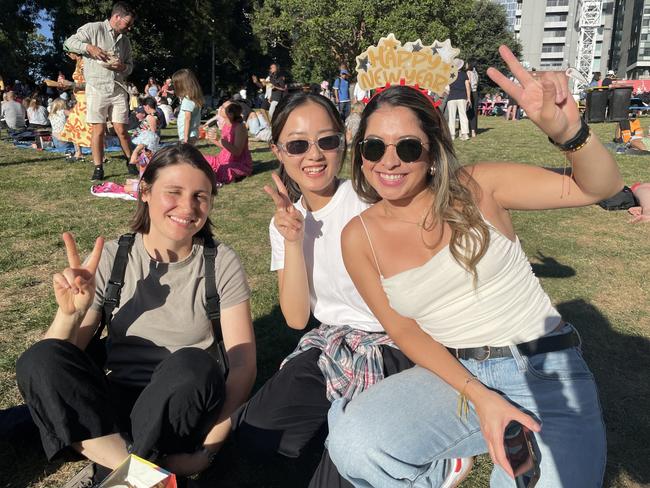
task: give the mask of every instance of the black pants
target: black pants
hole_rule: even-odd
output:
[[[474,131],[475,134],[478,129],[479,99],[479,95],[477,91],[471,91],[471,106],[467,112],[467,116],[468,118],[470,131]]]
[[[130,434],[133,441],[133,453],[153,461],[161,454],[192,452],[199,448],[217,418],[225,397],[225,382],[214,359],[206,351],[195,348],[183,348],[172,354],[157,366],[148,385],[142,388],[119,385],[111,381],[86,353],[67,341],[55,339],[45,339],[35,344],[22,354],[16,365],[16,376],[19,389],[39,429],[43,446],[48,459],[52,459],[60,451],[80,441],[122,432]]]
[[[269,379],[244,406],[238,410],[234,423],[234,436],[239,444],[256,453],[266,455],[276,452],[288,457],[298,457],[310,440],[327,427],[326,421],[330,403],[326,396],[326,386],[324,377],[317,363],[321,350],[311,349],[295,357]],[[325,451],[309,486],[315,488],[353,487],[341,477]],[[397,373],[413,366],[412,362],[397,349],[386,346],[380,346],[382,350],[385,376]]]

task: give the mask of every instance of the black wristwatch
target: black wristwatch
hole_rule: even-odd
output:
[[[209,465],[210,463],[210,466],[213,462],[218,453],[217,451],[212,451],[205,447],[200,451],[208,458]]]
[[[591,134],[590,128],[583,118],[581,121],[581,126],[577,134],[572,138],[568,141],[562,144],[558,143],[549,137],[548,140],[554,145],[564,152],[574,152],[580,149],[589,141]]]

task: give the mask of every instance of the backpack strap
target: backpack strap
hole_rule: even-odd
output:
[[[135,233],[128,233],[121,236],[118,241],[118,248],[115,257],[110,277],[106,285],[104,293],[104,299],[102,309],[102,319],[99,327],[95,334],[99,338],[105,326],[110,326],[114,309],[119,306],[122,286],[123,288],[125,272],[128,261],[128,254],[135,240]]]
[[[204,238],[204,249],[203,249],[205,265],[205,281],[206,311],[208,317],[212,323],[215,339],[215,341],[223,341],[223,336],[220,321],[220,298],[217,290],[215,272],[215,264],[217,253],[216,244],[211,235]]]
[[[227,378],[229,370],[229,364],[227,352],[223,341],[223,337],[220,319],[220,299],[216,284],[215,269],[215,265],[217,253],[217,245],[210,234],[204,236],[204,243],[203,250],[205,265],[205,286],[206,308],[207,315],[212,324],[214,339],[213,345],[208,350],[217,362],[220,368],[224,378]]]

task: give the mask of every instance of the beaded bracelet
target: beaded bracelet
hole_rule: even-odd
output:
[[[548,136],[548,140],[554,145],[564,152],[575,152],[579,150],[586,145],[589,141],[591,137],[591,132],[589,127],[585,121],[581,118],[581,126],[577,134],[573,138],[566,142],[562,144],[555,141]]]

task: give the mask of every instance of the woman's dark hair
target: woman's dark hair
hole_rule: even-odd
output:
[[[216,176],[212,168],[197,148],[190,144],[184,143],[179,143],[175,145],[166,147],[156,152],[147,166],[141,178],[141,183],[136,210],[131,222],[131,231],[147,234],[150,228],[150,217],[147,203],[142,201],[142,191],[149,191],[156,180],[160,171],[165,168],[179,164],[187,164],[203,172],[211,183],[211,196],[217,196],[217,183]],[[212,225],[209,216],[203,227],[195,235],[202,238],[212,236],[211,229]]]
[[[232,102],[225,107],[225,112],[229,119],[232,123],[239,122],[243,122],[242,112],[242,108],[240,104],[236,102]]]
[[[272,144],[277,144],[281,133],[291,113],[297,108],[308,103],[313,103],[323,107],[326,111],[334,126],[336,131],[340,133],[345,137],[345,126],[339,112],[331,101],[327,98],[319,94],[299,92],[282,99],[278,104],[273,114],[271,125],[272,139]],[[288,195],[292,202],[296,202],[302,195],[301,191],[297,183],[290,178],[281,162],[278,172],[280,178],[287,189]],[[341,170],[346,153],[346,145],[344,144],[341,153],[339,171]]]
[[[363,162],[359,147],[365,136],[369,119],[378,109],[386,106],[406,108],[413,112],[419,122],[420,128],[427,136],[430,171],[426,172],[427,185],[434,196],[434,201],[424,220],[425,228],[432,229],[440,222],[446,223],[451,229],[450,250],[455,260],[476,277],[476,265],[485,253],[489,240],[488,228],[481,215],[473,195],[481,190],[478,185],[457,160],[447,123],[438,109],[434,107],[431,99],[419,90],[406,86],[393,86],[379,93],[372,98],[362,113],[358,130],[353,141],[352,174],[352,185],[359,196],[367,202],[374,203],[382,199],[366,179],[362,167]]]
[[[155,99],[152,97],[147,97],[143,100],[142,104],[143,106],[147,106],[150,108],[155,109],[157,108],[157,104]]]

